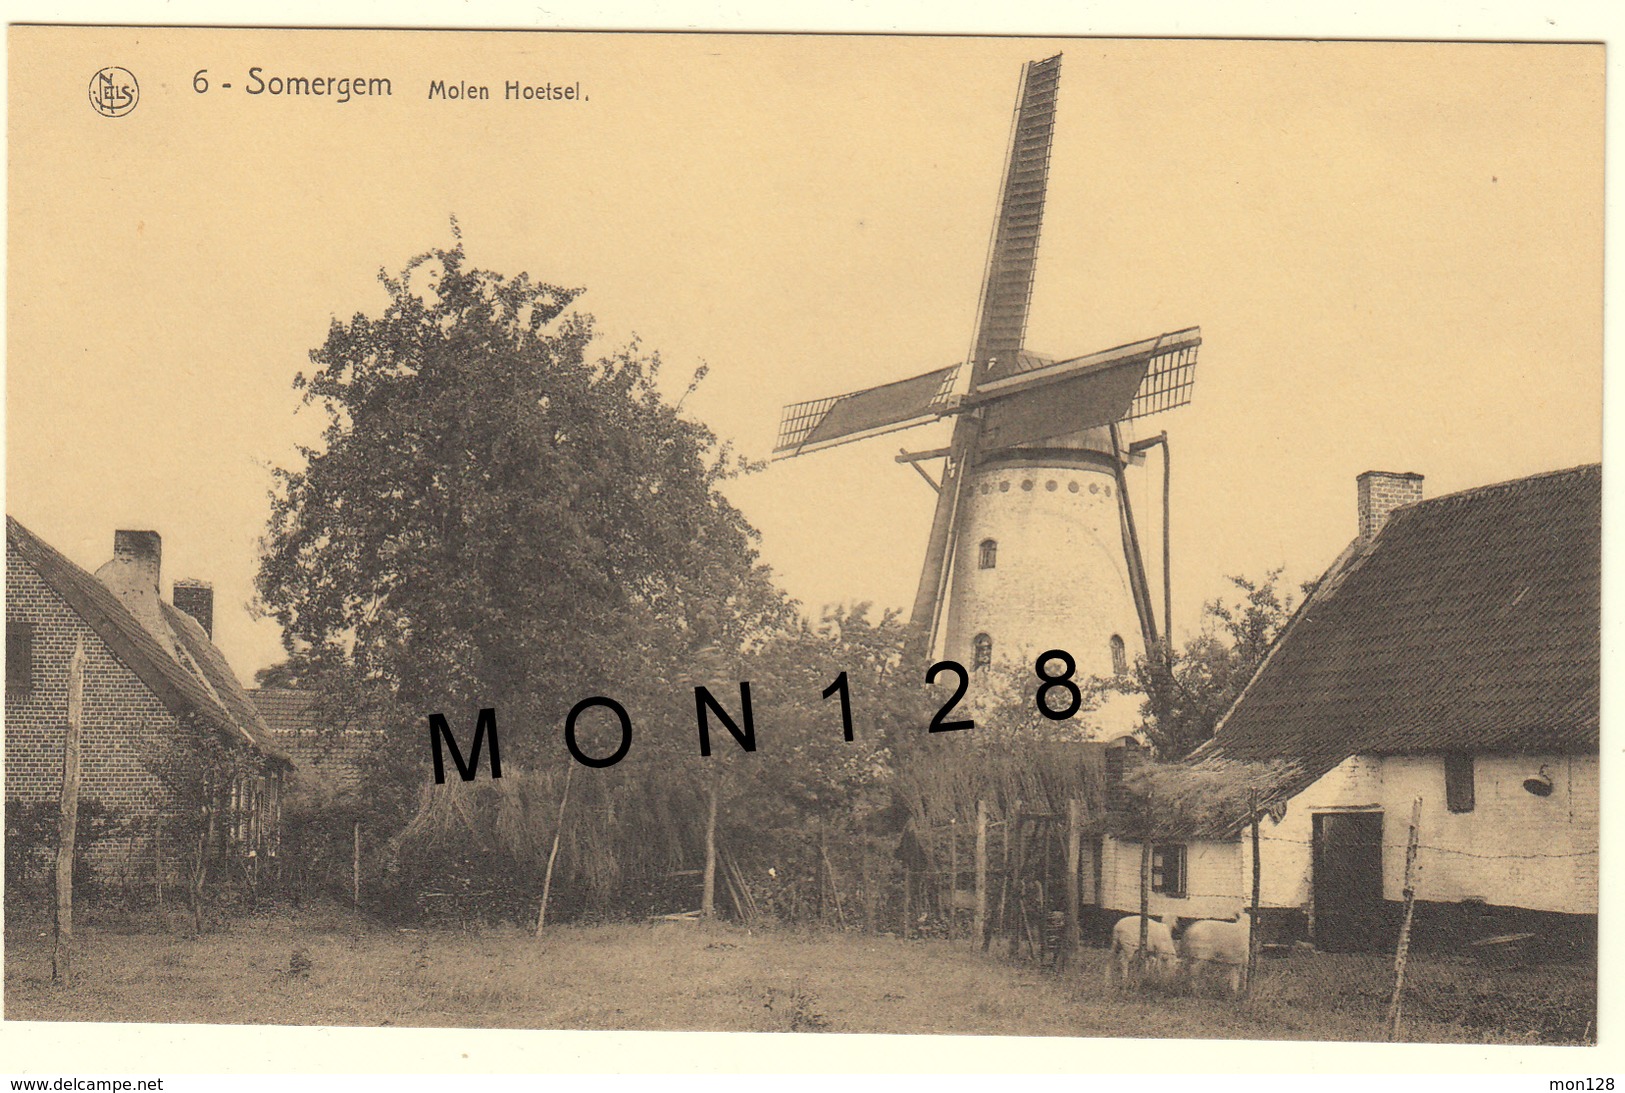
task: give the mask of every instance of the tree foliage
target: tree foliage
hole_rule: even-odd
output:
[[[1212,736],[1221,718],[1252,677],[1295,611],[1292,591],[1280,589],[1282,568],[1268,570],[1262,581],[1232,574],[1228,579],[1236,591],[1230,599],[1215,598],[1204,605],[1202,632],[1175,653],[1167,670],[1141,657],[1135,664],[1132,684],[1146,696],[1142,707],[1143,731],[1163,758],[1181,758]],[[1308,595],[1313,586],[1306,583],[1301,590]]]
[[[755,532],[717,487],[745,466],[706,427],[684,416],[660,389],[660,358],[633,345],[594,360],[592,318],[569,309],[580,291],[470,267],[460,243],[417,256],[397,276],[379,275],[388,296],[382,314],[335,321],[295,386],[328,416],[321,444],[301,450],[304,465],[279,471],[258,583],[260,600],[281,625],[290,658],[280,677],[334,692],[349,690],[351,705],[410,727],[411,743],[389,749],[421,768],[423,718],[435,710],[471,725],[473,709],[495,706],[507,725],[535,727],[503,737],[504,757],[522,765],[557,747],[556,727],[574,701],[593,694],[621,694],[626,702],[672,679],[690,650],[706,641],[742,645],[788,616],[789,606],[756,558]]]

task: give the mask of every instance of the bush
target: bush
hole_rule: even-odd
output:
[[[50,913],[54,903],[55,866],[61,810],[57,801],[22,802],[8,799],[5,803],[5,852],[4,856],[5,910],[8,918]],[[95,899],[104,890],[99,873],[92,862],[92,850],[99,843],[129,834],[129,825],[119,814],[95,799],[79,801],[75,843],[73,883],[76,897]]]

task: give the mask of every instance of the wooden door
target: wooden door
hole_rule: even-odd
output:
[[[1382,929],[1385,919],[1382,891],[1382,844],[1383,814],[1379,812],[1313,814],[1312,883],[1314,942],[1318,949],[1338,952],[1363,951],[1386,944]]]

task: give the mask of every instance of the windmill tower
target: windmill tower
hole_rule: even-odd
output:
[[[1160,640],[1124,473],[1142,450],[1167,438],[1125,446],[1121,424],[1189,403],[1200,335],[1196,327],[1061,361],[1029,352],[1023,346],[1045,200],[1061,61],[1060,55],[1024,66],[998,213],[983,282],[973,350],[967,365],[952,365],[913,378],[785,408],[773,458],[782,459],[954,416],[949,447],[901,455],[938,491],[937,505],[910,621],[924,650],[975,668],[996,659],[1031,662],[1042,650],[1064,649],[1076,659],[1078,676],[1119,674],[1137,653],[1158,649]],[[937,458],[945,461],[939,484],[920,465]]]

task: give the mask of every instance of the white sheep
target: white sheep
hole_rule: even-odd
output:
[[[1241,910],[1237,921],[1199,920],[1187,927],[1181,939],[1183,954],[1192,984],[1197,985],[1205,971],[1226,977],[1229,993],[1234,995],[1240,992],[1249,954],[1251,923],[1249,911]]]
[[[1120,919],[1114,926],[1110,958],[1107,963],[1108,982],[1123,982],[1129,979],[1132,962],[1140,950],[1141,918],[1136,915]],[[1158,977],[1167,978],[1177,969],[1179,957],[1172,935],[1172,926],[1178,921],[1174,915],[1164,915],[1160,920],[1153,918],[1146,923],[1147,954]]]

